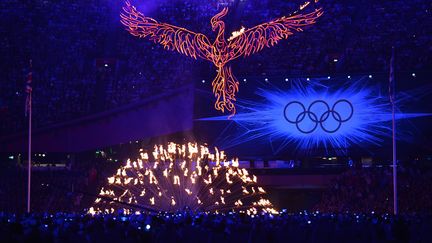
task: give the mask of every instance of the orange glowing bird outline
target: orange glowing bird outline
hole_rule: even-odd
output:
[[[127,27],[127,31],[134,36],[142,38],[148,38],[156,43],[163,45],[165,49],[174,50],[187,56],[197,59],[197,57],[210,61],[218,68],[216,78],[212,81],[213,91],[216,98],[215,109],[224,112],[226,110],[231,113],[229,117],[231,117],[237,112],[234,103],[236,100],[235,96],[239,89],[239,83],[232,73],[231,68],[227,63],[232,60],[242,56],[246,57],[263,49],[275,45],[282,39],[286,39],[295,32],[303,31],[303,27],[316,23],[316,19],[320,17],[323,13],[322,9],[320,8],[306,14],[298,14],[287,17],[282,17],[266,23],[261,24],[251,28],[237,32],[232,37],[227,40],[225,38],[225,24],[221,19],[228,14],[228,8],[224,8],[210,20],[213,31],[218,31],[217,37],[213,43],[203,34],[193,32],[181,27],[159,22],[152,18],[147,17],[136,9],[129,1],[126,1],[121,14],[121,23]],[[308,6],[307,2],[301,6]]]

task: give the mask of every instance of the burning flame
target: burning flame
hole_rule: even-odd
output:
[[[241,35],[245,32],[245,27],[241,26],[243,27],[238,31],[236,31],[232,32],[231,38],[230,36],[228,39],[228,41],[230,41],[236,38]]]
[[[224,152],[216,149],[213,155],[206,146],[195,143],[181,144],[169,143],[165,145],[155,145],[153,151],[148,153],[140,149],[140,158],[136,160],[128,159],[124,166],[120,167],[113,176],[107,178],[108,185],[100,190],[99,196],[95,201],[93,206],[89,209],[88,213],[93,214],[107,212],[113,212],[117,209],[129,210],[146,208],[159,211],[174,212],[186,208],[209,212],[224,212],[232,210],[237,210],[252,214],[263,212],[274,213],[271,202],[265,198],[266,193],[262,187],[257,186],[257,177],[249,174],[247,170],[239,167],[238,159],[227,160]]]

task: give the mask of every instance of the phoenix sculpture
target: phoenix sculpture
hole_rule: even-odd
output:
[[[243,28],[239,31],[233,32],[231,38],[225,39],[225,24],[222,18],[228,14],[228,8],[224,8],[210,20],[213,31],[217,31],[217,37],[213,43],[203,34],[193,32],[184,28],[165,23],[159,22],[152,18],[146,16],[140,12],[127,0],[121,14],[121,23],[126,26],[128,32],[134,36],[142,38],[148,38],[156,43],[163,45],[165,49],[171,50],[175,50],[187,56],[197,59],[197,57],[210,61],[217,67],[217,77],[212,81],[213,91],[216,98],[215,109],[224,112],[226,110],[231,113],[230,117],[236,113],[235,103],[236,99],[235,96],[239,89],[239,83],[233,74],[228,62],[241,56],[246,57],[267,47],[273,46],[283,39],[286,39],[295,32],[300,32],[306,26],[316,23],[316,19],[320,17],[323,13],[321,7],[309,13],[305,14],[297,14],[287,17],[285,16],[266,23],[261,24],[248,29]],[[300,11],[311,3],[307,2],[300,6]]]

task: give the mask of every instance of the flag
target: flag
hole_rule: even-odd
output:
[[[390,101],[393,105],[394,104],[395,94],[395,89],[394,72],[394,47],[392,47],[392,53],[390,61],[390,67],[389,84],[389,95]]]
[[[31,87],[32,79],[32,60],[30,60],[29,65],[29,70],[28,74],[27,74],[25,91],[27,94],[25,105],[25,114],[27,117],[27,115],[31,108],[31,103],[32,85]]]

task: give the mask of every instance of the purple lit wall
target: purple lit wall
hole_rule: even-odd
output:
[[[191,86],[161,95],[155,96],[135,104],[77,120],[37,130],[33,132],[33,144],[32,149],[36,152],[76,152],[90,150],[151,137],[155,137],[192,129],[193,103],[194,99],[193,94],[193,87]],[[27,134],[16,135],[0,138],[0,152],[22,152],[27,150]]]

